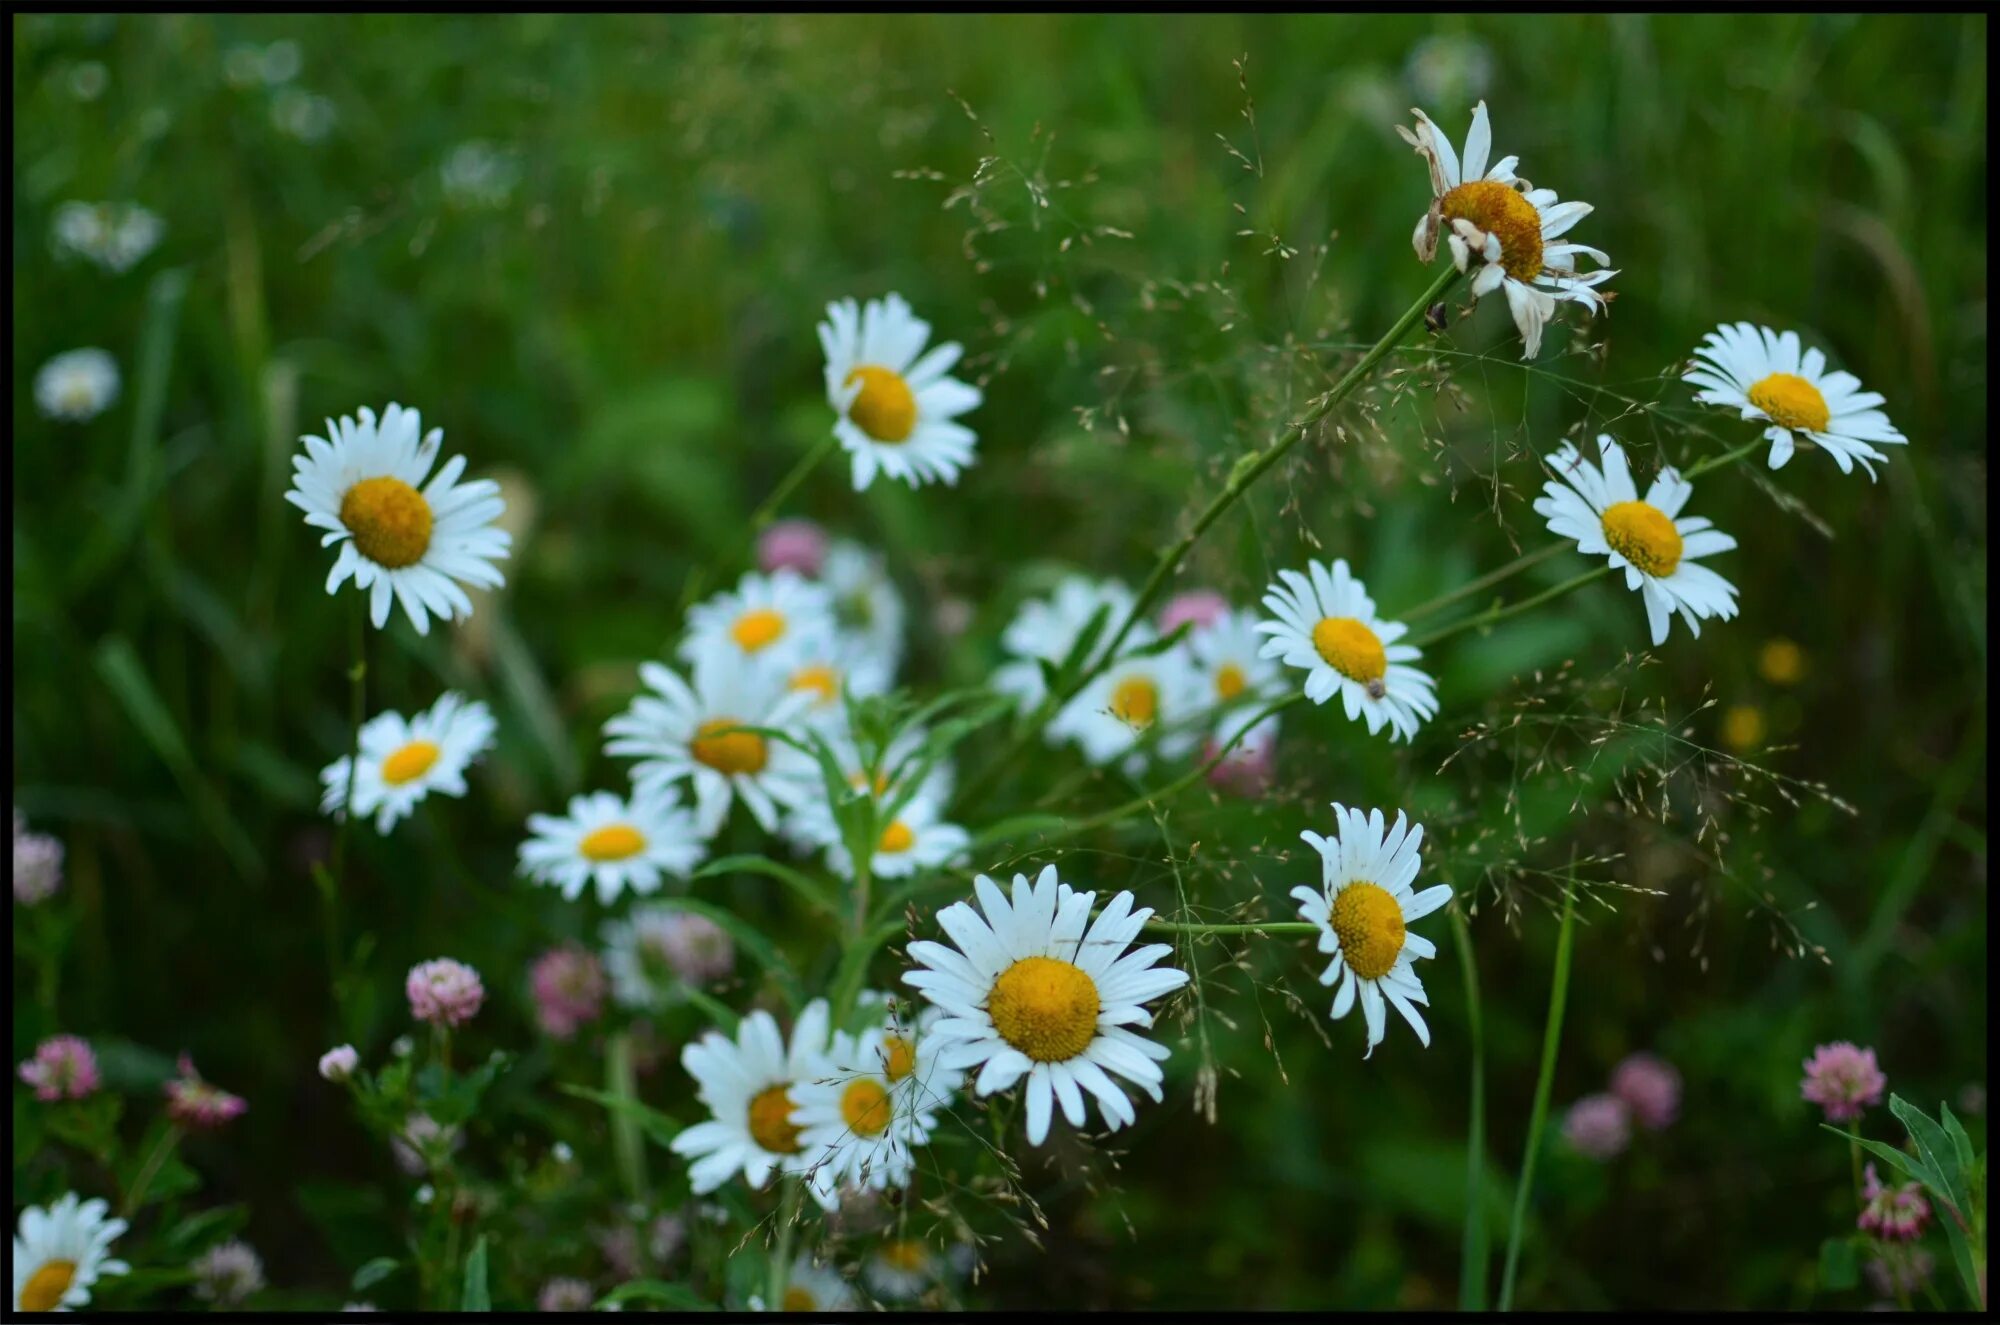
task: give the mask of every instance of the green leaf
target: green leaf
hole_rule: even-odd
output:
[[[688,877],[692,880],[733,873],[761,874],[783,883],[815,909],[830,915],[839,915],[835,902],[825,894],[818,882],[802,871],[763,856],[746,854],[724,857],[708,863]]]
[[[1890,1097],[1890,1110],[1908,1129],[1926,1165],[1938,1179],[1932,1190],[1961,1212],[1967,1209],[1968,1201],[1955,1150],[1939,1124],[1914,1105],[1892,1093]]]
[[[630,1281],[619,1286],[600,1298],[595,1305],[599,1309],[636,1302],[651,1303],[674,1310],[689,1311],[714,1311],[716,1307],[684,1285],[657,1280],[643,1279]]]
[[[632,1098],[573,1084],[559,1083],[559,1089],[568,1094],[596,1103],[613,1112],[636,1122],[647,1138],[663,1148],[669,1148],[682,1127],[675,1119]]]
[[[1940,1105],[1943,1128],[1951,1143],[1953,1153],[1967,1186],[1968,1194],[1976,1188],[1977,1159],[1971,1140],[1946,1103],[1941,1101]]]
[[[248,1221],[248,1209],[240,1205],[230,1205],[195,1212],[180,1221],[165,1235],[161,1247],[175,1260],[183,1259],[197,1250],[240,1230]]]
[[[356,1292],[364,1292],[394,1273],[401,1267],[401,1262],[394,1257],[375,1257],[357,1269],[352,1279],[352,1289]]]
[[[467,1312],[491,1312],[491,1305],[488,1281],[488,1269],[487,1236],[481,1233],[466,1261],[461,1310]]]
[[[1842,1292],[1856,1288],[1860,1279],[1859,1257],[1851,1239],[1844,1237],[1827,1238],[1821,1245],[1818,1266],[1819,1288],[1826,1292]]]
[[[1947,1213],[1939,1222],[1943,1225],[1952,1250],[1954,1262],[1967,1297],[1972,1307],[1984,1309],[1984,1303],[1979,1271],[1983,1258],[1976,1262],[1967,1236],[1956,1220]]]
[[[44,1120],[50,1135],[73,1146],[103,1163],[110,1164],[118,1148],[117,1125],[124,1106],[124,1097],[105,1090],[80,1101],[46,1107]]]
[[[1847,1140],[1854,1141],[1869,1153],[1889,1164],[1900,1172],[1934,1190],[1942,1190],[1936,1175],[1920,1160],[1901,1150],[1873,1140],[1853,1137],[1850,1133],[1829,1124],[1821,1123],[1824,1129]]]

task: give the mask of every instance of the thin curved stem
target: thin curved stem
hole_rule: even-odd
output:
[[[354,814],[353,807],[361,744],[361,729],[365,722],[366,665],[365,660],[367,596],[357,594],[351,634],[350,701],[350,719],[353,732],[341,816],[335,834],[333,878],[337,890],[344,890],[347,843]]]
[[[1398,614],[1392,614],[1390,619],[1407,624],[1476,594],[1552,558],[1570,545],[1555,543],[1521,555],[1499,568]]]
[[[1519,1255],[1538,1152],[1546,1121],[1565,1008],[1573,945],[1573,889],[1565,889],[1542,1052],[1509,1232],[1509,1236],[1497,1309],[1502,1312],[1511,1310]]]
[[[732,556],[743,551],[743,539],[753,539],[774,517],[787,498],[838,444],[838,437],[830,431],[807,452],[780,481],[752,513],[743,527],[743,535],[729,551]],[[692,570],[684,586],[680,606],[682,613],[699,596],[715,563],[710,563]]]
[[[1485,1097],[1483,1035],[1483,1018],[1469,925],[1461,908],[1455,904],[1448,910],[1466,994],[1470,1058],[1469,1116],[1467,1138],[1466,1206],[1461,1248],[1460,1310],[1477,1312],[1486,1310],[1488,1236],[1485,1220],[1484,1185]]]
[[[1523,600],[1510,604],[1501,604],[1475,615],[1439,628],[1408,641],[1412,646],[1427,647],[1470,629],[1494,625],[1560,597],[1609,573],[1609,565],[1595,568]]]
[[[1214,924],[1194,922],[1175,922],[1149,918],[1142,928],[1156,932],[1194,934],[1310,934],[1320,932],[1320,927],[1312,922],[1290,921]]]

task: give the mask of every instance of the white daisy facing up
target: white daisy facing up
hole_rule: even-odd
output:
[[[466,463],[463,457],[451,457],[425,485],[441,448],[442,429],[422,434],[419,412],[391,402],[379,422],[371,408],[326,424],[328,437],[304,436],[305,454],[293,456],[294,481],[285,499],[305,512],[306,524],[326,530],[321,546],[341,545],[326,586],[330,595],[351,575],[358,589],[370,593],[370,619],[378,629],[386,625],[392,598],[402,604],[419,634],[427,633],[430,615],[449,620],[471,615],[472,604],[460,584],[497,588],[505,582],[494,563],[508,555],[512,537],[495,523],[505,507],[493,480],[459,481]]]
[[[115,359],[103,349],[88,347],[63,352],[51,358],[38,370],[34,384],[35,401],[45,416],[64,422],[85,422],[99,415],[117,399],[121,378]]]
[[[842,634],[855,642],[892,680],[901,660],[904,644],[905,603],[887,569],[884,555],[848,539],[836,539],[829,545],[818,579],[832,596],[835,619]]]
[[[69,1310],[89,1304],[91,1287],[99,1278],[129,1273],[129,1265],[109,1256],[111,1245],[127,1228],[126,1220],[108,1217],[108,1203],[101,1199],[83,1201],[72,1191],[45,1208],[32,1206],[22,1212],[13,1243],[12,1275],[14,1312]]]
[[[686,1128],[675,1136],[669,1148],[690,1161],[689,1182],[696,1196],[711,1192],[740,1172],[752,1188],[762,1187],[773,1172],[800,1173],[807,1167],[793,1092],[803,1084],[828,1075],[829,1005],[816,999],[801,1012],[787,1044],[770,1012],[755,1010],[742,1019],[733,1040],[712,1029],[682,1050],[681,1063],[697,1083],[697,1098],[711,1111],[711,1119]]]
[[[685,878],[707,854],[694,813],[681,805],[677,788],[635,793],[629,801],[605,791],[571,797],[565,816],[531,814],[526,822],[532,836],[518,847],[519,871],[532,879],[558,888],[566,900],[575,900],[588,884],[594,884],[599,901],[609,904],[625,891],[646,895],[659,889],[665,876]]]
[[[844,1184],[878,1191],[907,1186],[915,1170],[914,1147],[926,1145],[936,1124],[935,1111],[908,1091],[896,1091],[897,1081],[888,1075],[892,1052],[885,1044],[886,1032],[878,1027],[856,1035],[835,1031],[828,1055],[827,1075],[795,1087],[801,1146],[811,1159],[806,1180],[820,1190],[822,1204],[837,1204],[837,1193]]]
[[[1120,582],[1073,575],[1060,582],[1048,599],[1036,598],[1024,602],[1002,634],[1001,644],[1011,659],[996,669],[991,679],[994,690],[1015,697],[1020,711],[1026,713],[1042,703],[1048,691],[1041,663],[1057,666],[1071,653],[1094,617],[1103,612],[1103,624],[1083,662],[1087,666],[1098,660],[1123,621],[1129,616],[1135,599],[1130,589]]]
[[[907,800],[886,824],[878,824],[878,839],[870,860],[870,874],[876,878],[899,878],[941,868],[962,857],[970,842],[970,834],[958,825],[942,821],[940,806],[920,796]],[[843,841],[834,841],[827,846],[828,866],[842,878],[854,877],[854,858]]]
[[[1258,622],[1255,630],[1269,636],[1261,652],[1307,672],[1303,693],[1315,704],[1322,704],[1338,692],[1349,720],[1361,718],[1372,735],[1388,725],[1391,740],[1412,738],[1419,725],[1437,713],[1434,679],[1411,664],[1422,656],[1418,647],[1396,643],[1408,632],[1405,625],[1380,619],[1363,583],[1352,575],[1344,559],[1338,559],[1330,566],[1309,560],[1306,574],[1284,569],[1266,592],[1262,603],[1275,619]]]
[[[1133,908],[1131,892],[1117,893],[1092,924],[1089,913],[1096,894],[1074,892],[1048,865],[1031,887],[1025,875],[1014,877],[1011,904],[989,876],[975,878],[975,893],[985,916],[963,901],[941,909],[937,921],[957,947],[926,940],[910,943],[908,955],[922,966],[902,978],[948,1014],[935,1025],[941,1066],[979,1070],[973,1088],[982,1097],[1008,1088],[1026,1076],[1026,1138],[1035,1146],[1045,1141],[1055,1103],[1073,1127],[1085,1125],[1084,1091],[1095,1097],[1107,1129],[1135,1122],[1135,1107],[1112,1075],[1134,1082],[1158,1102],[1167,1049],[1127,1029],[1153,1023],[1143,1004],[1188,982],[1186,972],[1152,965],[1172,951],[1165,943],[1125,951],[1153,911]]]
[[[376,715],[362,727],[359,736],[360,761],[352,769],[355,812],[364,818],[374,814],[378,833],[385,834],[431,792],[457,797],[466,795],[465,769],[493,746],[497,725],[487,705],[447,691],[428,709],[407,720],[393,710]],[[323,812],[338,816],[345,810],[351,758],[344,755],[321,771]]]
[[[1073,740],[1093,766],[1122,760],[1126,772],[1137,773],[1148,753],[1164,762],[1180,758],[1198,745],[1201,734],[1194,720],[1206,706],[1206,688],[1191,667],[1184,644],[1178,643],[1160,652],[1130,654],[1112,663],[1080,690],[1057,714],[1048,727],[1049,738]],[[1151,626],[1141,625],[1127,637],[1135,649],[1152,642]]]
[[[1360,1002],[1368,1031],[1367,1057],[1385,1035],[1385,998],[1405,1018],[1426,1048],[1431,1038],[1417,1005],[1429,1002],[1413,961],[1435,957],[1435,944],[1406,930],[1408,923],[1428,915],[1451,900],[1451,888],[1441,884],[1414,894],[1411,887],[1420,865],[1421,825],[1407,825],[1402,811],[1386,834],[1382,812],[1350,810],[1335,802],[1336,831],[1332,840],[1308,830],[1300,835],[1322,858],[1322,886],[1294,888],[1290,894],[1301,902],[1300,917],[1320,928],[1319,951],[1334,954],[1319,982],[1338,985],[1330,1015],[1337,1021]]]
[[[699,833],[710,838],[720,829],[733,802],[740,798],[766,832],[777,827],[779,806],[790,808],[811,795],[822,782],[816,760],[794,745],[748,728],[798,732],[813,697],[809,692],[786,690],[783,677],[770,669],[738,667],[709,658],[693,667],[691,684],[669,668],[651,662],[641,665],[640,675],[650,690],[605,724],[607,754],[638,757],[631,776],[637,792],[658,794],[685,781],[692,785]]]
[[[1513,172],[1519,158],[1510,155],[1488,165],[1492,136],[1484,101],[1475,106],[1461,161],[1448,136],[1419,108],[1415,131],[1398,124],[1397,131],[1428,163],[1434,200],[1414,230],[1413,245],[1422,263],[1433,261],[1440,232],[1445,234],[1456,267],[1472,275],[1471,290],[1476,298],[1502,289],[1524,342],[1524,359],[1537,356],[1543,328],[1561,301],[1577,302],[1593,313],[1602,310],[1613,296],[1595,288],[1618,273],[1604,267],[1609,256],[1587,245],[1557,241],[1594,208],[1583,202],[1560,203],[1554,190],[1533,188]],[[1580,276],[1575,269],[1578,256],[1588,256],[1600,268]]]
[[[686,635],[678,651],[681,658],[691,663],[712,656],[728,665],[739,667],[754,665],[788,668],[798,658],[802,640],[810,635],[829,635],[833,628],[832,601],[827,589],[806,580],[790,569],[781,569],[768,576],[753,572],[744,574],[734,589],[723,591],[688,609]]]
[[[1557,477],[1548,480],[1533,506],[1552,532],[1575,541],[1582,553],[1606,555],[1613,570],[1623,568],[1628,588],[1642,593],[1653,644],[1664,644],[1675,611],[1698,638],[1701,618],[1733,619],[1737,611],[1734,586],[1695,559],[1736,548],[1735,538],[1715,530],[1706,518],[1678,518],[1693,488],[1673,467],[1663,468],[1641,501],[1622,447],[1607,434],[1597,440],[1603,469],[1585,459],[1574,445],[1564,444],[1548,462]]]
[[[1827,370],[1825,355],[1818,349],[1803,349],[1798,335],[1742,322],[1722,325],[1706,335],[1695,353],[1696,362],[1681,380],[1698,387],[1697,401],[1739,410],[1741,417],[1769,422],[1765,435],[1771,442],[1767,465],[1778,470],[1790,460],[1800,440],[1825,450],[1845,474],[1859,462],[1874,481],[1874,463],[1888,461],[1877,445],[1904,445],[1908,442],[1880,408],[1885,399],[1878,393],[1864,392],[1854,374]]]
[[[854,489],[866,490],[879,472],[914,486],[940,480],[951,486],[973,459],[976,434],[955,419],[982,403],[980,389],[947,375],[963,352],[958,343],[945,343],[923,354],[931,330],[897,294],[859,306],[850,298],[831,303],[817,331],[826,356],[825,375],[829,402],[837,413],[833,432],[851,456]]]

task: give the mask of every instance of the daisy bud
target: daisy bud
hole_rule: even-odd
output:
[[[405,989],[414,1019],[440,1027],[455,1027],[469,1021],[480,1009],[486,993],[475,969],[448,958],[440,958],[414,966],[407,977]]]

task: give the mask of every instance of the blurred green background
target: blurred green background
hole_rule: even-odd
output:
[[[1533,454],[1607,427],[1655,462],[1740,444],[1749,426],[1696,408],[1672,378],[1705,330],[1741,318],[1795,329],[1865,381],[1909,438],[1874,485],[1808,453],[1777,477],[1740,465],[1698,482],[1693,506],[1742,543],[1717,566],[1741,588],[1742,617],[1629,661],[1646,640],[1639,603],[1603,583],[1489,635],[1463,634],[1433,653],[1445,709],[1410,750],[1367,740],[1333,710],[1288,713],[1277,788],[1260,804],[1190,797],[1166,821],[1103,833],[1065,855],[1065,876],[1171,907],[1176,879],[1205,907],[1289,911],[1299,829],[1326,827],[1325,801],[1406,807],[1432,825],[1427,867],[1469,899],[1484,1004],[1495,1242],[1528,1115],[1561,875],[1588,883],[1556,1103],[1594,1091],[1625,1052],[1654,1048],[1687,1076],[1682,1121],[1601,1167],[1549,1145],[1518,1300],[1546,1308],[1863,1305],[1814,1286],[1819,1241],[1852,1226],[1846,1155],[1795,1093],[1800,1059],[1829,1038],[1874,1044],[1895,1090],[1959,1109],[1983,1139],[1986,1062],[1986,18],[1740,15],[1695,17],[15,17],[14,30],[13,799],[66,845],[75,930],[51,1009],[16,969],[15,1059],[56,1028],[106,1043],[114,1083],[144,1094],[181,1047],[253,1107],[233,1131],[194,1144],[212,1199],[245,1201],[274,1283],[325,1303],[385,1240],[402,1180],[310,1065],[347,1033],[373,1058],[405,1025],[400,973],[444,952],[479,966],[494,996],[469,1041],[530,1054],[475,1140],[493,1152],[559,1134],[601,1153],[602,1116],[542,1079],[593,1080],[585,1051],[535,1048],[525,965],[557,937],[594,935],[599,914],[511,877],[524,815],[622,777],[595,734],[673,637],[685,575],[737,547],[748,513],[830,424],[813,326],[828,299],[901,291],[984,386],[978,465],[953,489],[850,491],[844,461],[820,467],[787,508],[884,550],[913,608],[911,685],[973,684],[998,660],[997,632],[1049,561],[1136,581],[1240,452],[1268,437],[1424,287],[1408,243],[1427,180],[1391,127],[1420,104],[1458,141],[1477,97],[1527,177],[1597,206],[1575,233],[1621,268],[1610,317],[1554,329],[1534,366],[1491,300],[1273,472],[1198,548],[1185,577],[1252,604],[1274,567],[1345,554],[1389,614],[1541,544]],[[1070,1146],[1028,1174],[1050,1217],[1043,1252],[1007,1235],[969,1300],[990,1305],[1372,1307],[1454,1302],[1464,1190],[1467,1048],[1464,986],[1440,915],[1428,1052],[1399,1026],[1366,1064],[1357,1022],[1328,1025],[1313,953],[1200,944],[1204,1006],[1176,1005],[1167,1095],[1107,1161]],[[448,683],[491,702],[502,736],[471,793],[359,847],[345,915],[374,944],[344,1026],[331,999],[310,862],[327,848],[315,773],[345,749],[348,599],[321,592],[330,557],[282,499],[299,433],[390,398],[414,406],[510,498],[509,586],[457,630],[377,635],[369,704],[411,711]],[[67,199],[139,201],[166,221],[159,249],[118,276],[52,255],[51,218]],[[118,404],[82,426],[42,418],[30,385],[48,356],[83,344],[110,350],[125,377]],[[714,894],[811,954],[811,928],[749,878]],[[501,1243],[499,1304],[532,1295],[534,1251]],[[1063,752],[1002,790],[1008,813],[1077,767]],[[1755,707],[1742,754],[1785,783],[1720,756],[1730,706]],[[1757,664],[1773,637],[1802,647],[1804,676],[1773,683]],[[642,1090],[684,1113],[688,1086],[670,1058]],[[1642,739],[1563,720],[1616,703]],[[41,1157],[16,1155],[17,1205],[46,1190]],[[1194,1104],[1202,1064],[1220,1074],[1214,1126]],[[974,608],[963,633],[940,630],[932,610],[953,598]],[[1113,804],[1128,788],[1085,785],[1076,804]]]

